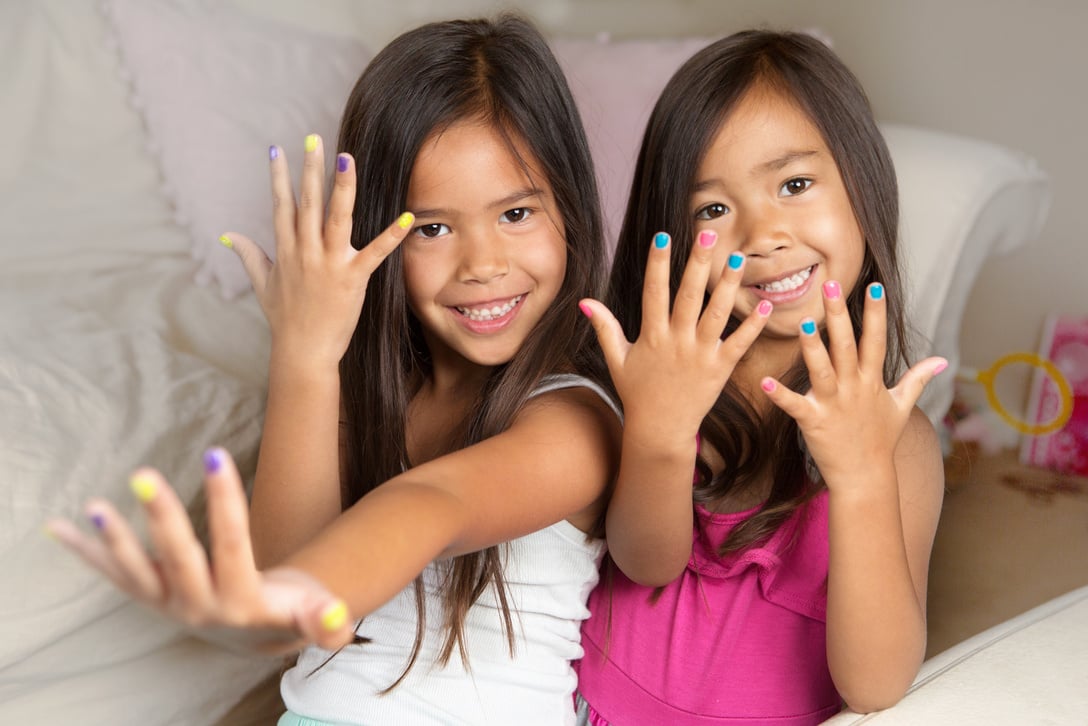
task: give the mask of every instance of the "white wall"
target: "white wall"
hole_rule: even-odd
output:
[[[1088,83],[1084,79],[1088,55],[1082,48],[1088,28],[1088,4],[1074,0],[955,0],[792,2],[781,0],[541,0],[506,3],[472,0],[441,2],[437,0],[323,0],[314,4],[235,0],[244,5],[321,26],[325,18],[350,13],[359,20],[355,31],[377,48],[396,33],[429,19],[488,13],[503,7],[519,7],[553,34],[590,35],[606,31],[616,38],[661,35],[720,35],[753,25],[822,29],[832,38],[835,48],[866,86],[879,119],[926,126],[976,137],[1028,153],[1052,176],[1054,201],[1048,222],[1035,244],[985,264],[968,303],[962,336],[963,365],[984,369],[1005,352],[1036,349],[1043,317],[1051,310],[1088,314],[1088,285],[1083,280],[1088,269],[1088,244],[1082,242],[1081,212],[1088,204],[1079,198],[1088,164]],[[1020,404],[1027,376],[1002,377],[1010,404]]]

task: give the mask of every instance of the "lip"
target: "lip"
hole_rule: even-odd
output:
[[[808,266],[802,267],[786,273],[778,275],[773,278],[745,286],[758,298],[767,300],[776,306],[786,304],[797,300],[805,296],[815,283],[817,272],[819,268],[819,263]],[[808,278],[798,287],[791,290],[778,292],[770,291],[757,287],[756,285],[786,278],[799,273],[807,269],[811,270]]]
[[[524,304],[528,293],[521,293],[507,297],[461,305],[447,306],[456,321],[471,333],[483,335],[496,333],[507,327],[518,315]],[[509,310],[498,316],[487,319],[474,319],[463,313],[461,309],[481,309],[507,306],[512,300],[516,300]]]

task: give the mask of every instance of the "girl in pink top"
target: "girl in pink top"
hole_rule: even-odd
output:
[[[906,365],[903,296],[897,264],[897,185],[891,160],[858,80],[825,45],[806,35],[753,30],[730,36],[694,55],[668,83],[648,123],[613,268],[608,306],[592,299],[581,302],[596,331],[626,412],[620,475],[607,511],[606,532],[612,565],[591,597],[579,678],[583,722],[605,724],[815,723],[846,706],[862,712],[886,708],[903,696],[925,655],[927,567],[943,494],[942,455],[932,426],[915,404],[926,383],[948,364],[938,357],[920,361],[895,381]]]

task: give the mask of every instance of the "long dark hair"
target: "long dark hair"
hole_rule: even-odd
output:
[[[867,96],[855,76],[827,46],[807,34],[753,29],[728,36],[695,53],[673,76],[659,98],[645,131],[610,279],[608,302],[631,339],[640,330],[643,275],[652,234],[663,229],[672,234],[671,293],[674,298],[693,241],[695,222],[690,210],[697,168],[725,120],[747,92],[758,85],[794,100],[819,130],[837,164],[866,244],[859,280],[846,300],[856,337],[860,333],[865,290],[869,282],[881,282],[887,291],[888,349],[884,375],[889,386],[906,358],[906,335],[897,257],[898,195],[895,172],[885,142],[876,125]],[[730,380],[702,424],[699,435],[725,459],[725,470],[714,478],[704,458],[697,460],[699,482],[693,491],[696,501],[713,501],[742,490],[769,474],[774,485],[763,508],[735,529],[721,551],[737,550],[766,538],[819,486],[818,477],[807,476],[806,457],[796,422],[776,407],[761,416]],[[781,380],[795,391],[806,391],[810,385],[801,357]],[[727,328],[727,335],[741,322],[733,318]]]
[[[552,189],[565,233],[567,256],[565,280],[552,304],[513,359],[491,371],[463,425],[463,436],[448,449],[457,450],[505,430],[533,388],[547,373],[574,370],[606,378],[590,327],[576,307],[580,297],[602,292],[605,260],[601,215],[591,158],[582,123],[564,77],[545,40],[529,21],[506,13],[493,20],[459,20],[427,24],[397,37],[372,60],[354,87],[342,116],[338,148],[355,156],[358,180],[352,243],[361,249],[405,209],[410,175],[417,154],[427,138],[459,121],[472,120],[490,124],[509,141],[509,148],[529,172],[529,160],[518,158],[514,141],[523,143]],[[342,502],[345,508],[410,465],[406,444],[406,414],[411,397],[431,371],[431,359],[419,323],[409,308],[404,285],[401,253],[398,249],[371,276],[360,320],[341,364],[342,433],[345,480]],[[455,646],[467,663],[463,626],[468,609],[490,587],[496,592],[511,653],[514,647],[513,627],[502,572],[500,548],[455,557],[446,580],[444,618],[449,630],[440,659],[447,662]],[[416,601],[419,614],[415,644],[404,674],[418,657],[426,618],[421,581],[416,580]]]

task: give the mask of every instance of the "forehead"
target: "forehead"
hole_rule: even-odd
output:
[[[515,135],[502,133],[492,124],[477,120],[466,120],[437,131],[424,142],[414,162],[408,190],[409,204],[416,206],[440,202],[443,208],[451,206],[451,199],[462,202],[453,206],[475,206],[472,201],[482,204],[508,196],[512,191],[533,188],[551,192],[541,166],[522,139]]]
[[[701,165],[705,173],[707,164],[728,164],[734,171],[751,172],[772,161],[803,153],[812,152],[827,159],[831,159],[830,151],[821,133],[808,115],[794,99],[781,91],[762,85],[756,85],[746,91],[724,119],[715,134]]]

